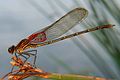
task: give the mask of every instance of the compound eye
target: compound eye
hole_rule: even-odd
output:
[[[8,50],[9,53],[13,54],[15,49],[15,48],[14,44],[13,46],[11,46]]]

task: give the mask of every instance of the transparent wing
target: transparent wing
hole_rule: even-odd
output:
[[[47,41],[52,40],[58,37],[59,37],[65,33],[73,27],[79,22],[83,20],[88,15],[88,11],[86,9],[82,8],[77,8],[69,12],[54,23],[51,25],[41,30],[34,33],[27,38],[32,42],[36,42],[35,43]]]

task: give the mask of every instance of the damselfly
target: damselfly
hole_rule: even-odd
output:
[[[62,35],[72,28],[85,18],[86,18],[87,14],[88,16],[88,11],[86,9],[82,8],[77,8],[69,12],[54,23],[53,24],[38,31],[29,36],[25,39],[21,40],[16,46],[12,45],[8,50],[8,52],[12,54],[15,53],[15,54],[17,58],[17,54],[19,54],[19,56],[22,56],[27,59],[25,55],[30,56],[30,55],[34,55],[35,57],[34,63],[35,65],[37,50],[31,50],[25,51],[26,49],[40,47],[38,46],[42,46],[54,43],[65,39],[69,38],[85,33],[101,29],[107,28],[111,28],[113,25],[110,24],[96,27],[95,28],[91,28],[83,31],[74,33],[63,37],[61,37],[59,36],[61,36]],[[35,54],[31,53],[31,52],[35,51]],[[60,37],[61,38],[57,38],[59,37]]]

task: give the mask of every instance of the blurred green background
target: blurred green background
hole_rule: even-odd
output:
[[[89,14],[87,18],[81,23],[65,34],[66,35],[75,32],[83,30],[88,28],[95,27],[99,25],[109,24],[115,24],[116,26],[112,29],[107,29],[85,34],[71,39],[66,40],[50,45],[37,48],[38,52],[37,57],[37,66],[43,70],[48,72],[65,73],[78,74],[92,76],[96,76],[110,78],[114,78],[118,80],[120,79],[119,75],[120,73],[120,47],[119,42],[120,44],[120,39],[119,35],[120,33],[119,29],[120,15],[119,16],[120,8],[120,1],[118,0],[1,0],[0,3],[0,57],[0,77],[1,77],[8,72],[9,72],[11,67],[9,63],[11,59],[11,55],[7,52],[8,47],[9,47],[14,44],[16,44],[22,39],[36,31],[41,29],[51,24],[68,12],[77,7],[82,7],[88,10]],[[30,78],[28,79],[35,80],[42,80],[39,78],[34,77],[36,78]]]

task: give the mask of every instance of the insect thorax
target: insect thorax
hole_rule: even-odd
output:
[[[20,41],[16,47],[15,52],[20,53],[24,52],[24,50],[29,43],[30,41],[28,39],[24,39]]]

